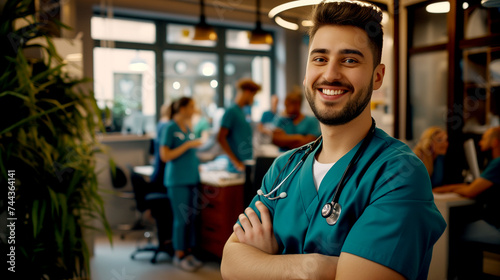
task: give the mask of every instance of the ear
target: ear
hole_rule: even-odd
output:
[[[385,73],[385,65],[383,64],[379,64],[375,69],[373,73],[373,90],[377,90],[381,87]]]

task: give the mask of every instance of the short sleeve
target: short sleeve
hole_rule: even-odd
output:
[[[400,166],[412,159],[401,158],[382,168],[383,172],[364,175],[375,180],[382,177],[375,187],[369,204],[351,229],[345,241],[342,251],[356,255],[373,261],[395,270],[402,274],[408,279],[426,279],[431,258],[433,246],[445,229],[446,223],[435,206],[431,190],[430,181],[426,170],[422,163],[413,166],[412,172],[401,172]]]
[[[494,183],[500,185],[500,158],[496,158],[489,163],[485,170],[481,173],[480,177],[481,177]]]
[[[159,141],[160,146],[166,146],[170,148],[172,148],[173,143],[173,139],[172,135],[174,134],[174,126],[170,123],[168,124],[167,124],[165,128],[161,130],[160,143]]]
[[[231,108],[227,110],[223,116],[221,122],[221,127],[227,128],[231,128],[233,124],[233,121],[234,117],[232,117],[232,112]]]

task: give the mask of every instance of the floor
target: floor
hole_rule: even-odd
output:
[[[91,279],[96,280],[154,280],[158,279],[179,280],[218,280],[222,279],[220,272],[220,263],[217,259],[204,257],[206,261],[203,267],[195,272],[185,272],[172,265],[171,259],[167,254],[163,253],[159,256],[156,264],[151,264],[152,252],[144,252],[136,256],[134,260],[130,259],[131,253],[139,246],[147,245],[147,239],[143,237],[143,231],[127,232],[122,240],[120,234],[113,235],[113,246],[111,247],[108,239],[104,236],[98,235],[95,240],[94,255],[91,259],[90,263],[91,271]]]

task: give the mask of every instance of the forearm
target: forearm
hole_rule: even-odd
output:
[[[229,145],[229,144],[226,139],[221,139],[220,138],[219,143],[222,149],[226,154],[231,162],[236,163],[236,162],[240,162],[238,158],[235,155],[231,149]]]
[[[280,147],[294,148],[300,146],[301,140],[301,135],[297,135],[279,134],[273,134],[273,140],[272,138],[273,144],[274,144]]]
[[[161,147],[160,150],[160,157],[163,162],[167,162],[173,160],[177,158],[186,152],[190,147],[187,141],[180,146],[174,149],[170,149],[165,146]]]
[[[335,279],[338,257],[334,257],[317,254],[272,255],[266,253],[249,245],[229,240],[225,245],[221,267],[221,272],[224,279],[238,280],[243,279],[326,279]]]
[[[439,187],[434,188],[432,191],[436,193],[441,193],[452,192],[458,189],[459,189],[463,188],[467,186],[466,184],[453,184],[451,185],[447,185]]]

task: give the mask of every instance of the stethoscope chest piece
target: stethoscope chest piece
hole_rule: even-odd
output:
[[[341,211],[341,207],[339,203],[331,202],[329,202],[324,205],[321,211],[322,217],[326,218],[326,222],[330,225],[335,225],[339,218]]]

